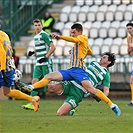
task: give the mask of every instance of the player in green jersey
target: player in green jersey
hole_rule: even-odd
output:
[[[43,28],[41,20],[37,19],[36,19],[33,21],[34,25],[35,33],[36,33],[34,37],[35,51],[29,51],[28,56],[32,56],[32,55],[36,54],[37,62],[36,60],[36,65],[34,69],[33,74],[32,84],[37,82],[42,79],[45,75],[53,71],[52,64],[51,53],[52,55],[55,50],[56,49],[51,38],[49,34],[42,30]],[[32,91],[30,95],[33,96],[39,95],[37,94],[40,92],[45,92],[47,91],[47,87],[45,87]],[[29,103],[25,105],[22,105],[22,108],[27,109],[33,109],[33,104],[31,103]]]
[[[89,96],[89,94],[78,82],[74,81],[65,81],[63,82],[51,85],[48,85],[48,90],[49,92],[53,92],[59,95],[66,95],[67,97],[62,106],[58,109],[57,114],[59,116],[69,115],[73,115],[75,111],[76,106],[77,107],[84,97]],[[94,61],[90,62],[89,66],[86,68],[86,72],[88,75],[93,86],[96,87],[100,85],[104,86],[103,87],[103,91],[106,96],[110,95],[109,94],[110,82],[110,74],[107,68],[112,66],[113,64],[114,66],[115,59],[115,55],[111,53],[107,52],[105,52],[102,57],[101,56],[100,62]],[[98,97],[94,96],[94,97],[99,103],[100,99]],[[110,64],[108,64],[108,59],[112,60]]]
[[[84,96],[84,95],[88,94],[88,91],[82,87],[80,83],[75,81],[66,81],[53,85],[48,85],[48,90],[49,92],[53,92],[59,95],[67,95],[67,98],[63,104],[59,109],[57,112],[57,115],[61,116],[64,115],[71,115],[74,113],[73,110],[74,109],[78,106],[79,102],[81,102]],[[103,85],[103,90],[105,95],[107,96],[109,95],[110,81],[110,74],[107,68],[113,66],[115,62],[115,56],[113,53],[105,52],[101,58],[99,63],[95,61],[92,61],[89,65],[86,70],[85,70],[87,74],[92,85],[92,86],[96,87],[100,85]],[[122,113],[121,112],[117,105],[113,103],[114,106],[110,106],[110,107],[118,116]],[[95,96],[93,97],[98,101],[100,101],[100,99]]]

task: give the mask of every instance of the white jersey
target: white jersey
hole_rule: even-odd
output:
[[[42,30],[38,35],[37,33],[34,37],[34,40],[36,52],[37,59],[36,66],[38,66],[52,64],[52,59],[50,57],[46,59],[48,60],[44,61],[46,62],[40,63],[37,61],[42,58],[46,55],[50,48],[50,44],[52,41],[51,37],[46,32]]]

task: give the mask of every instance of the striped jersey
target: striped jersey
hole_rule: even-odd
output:
[[[14,63],[15,62],[11,61],[13,51],[11,45],[8,35],[4,32],[2,31],[0,31],[0,71],[3,70],[10,71],[11,67],[11,64],[14,68]]]
[[[71,51],[70,60],[69,68],[70,66],[70,68],[75,67],[83,68],[84,64],[84,59],[85,57],[88,53],[88,51],[92,51],[89,46],[88,44],[88,40],[87,36],[83,35],[80,35],[76,37],[66,36],[60,36],[60,40],[61,39],[71,42],[74,42],[74,45]],[[92,54],[92,52],[89,53]]]
[[[88,75],[88,78],[89,76],[91,82],[94,87],[96,87],[100,85],[106,86],[106,87],[110,88],[110,74],[108,70],[107,69],[107,68],[100,66],[100,64],[98,62],[94,61],[92,61],[86,69],[87,70],[85,70]],[[82,86],[80,86],[82,85],[78,83],[80,82],[73,81],[69,81],[84,92],[84,97],[87,97],[90,93]]]
[[[128,47],[133,47],[133,36],[129,35],[128,35],[126,39],[127,39],[127,43]]]
[[[36,66],[38,66],[52,64],[52,59],[50,57],[48,58],[47,59],[45,62],[41,63],[38,62],[39,59],[44,58],[45,54],[46,55],[50,48],[50,44],[52,41],[51,37],[46,32],[42,30],[38,35],[37,33],[34,37],[34,40],[36,52],[37,59]]]
[[[86,71],[88,75],[93,86],[96,87],[99,85],[102,85],[107,87],[110,88],[110,74],[108,70],[107,69],[107,68],[100,66],[100,64],[98,62],[94,61],[92,61],[89,65],[85,71]]]

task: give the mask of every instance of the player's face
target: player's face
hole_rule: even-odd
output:
[[[39,23],[34,23],[34,27],[35,31],[37,34],[41,32],[42,28],[43,28],[41,22],[37,22]]]
[[[107,67],[110,62],[109,60],[108,62],[108,55],[103,55],[100,60],[100,65],[102,66],[106,66]]]
[[[133,27],[131,26],[127,26],[127,30],[130,35],[133,35]]]
[[[76,37],[79,35],[81,35],[81,31],[77,31],[76,29],[71,29],[71,36]]]

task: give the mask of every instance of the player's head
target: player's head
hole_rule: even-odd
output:
[[[126,24],[126,27],[129,34],[133,35],[133,23],[130,22]]]
[[[43,28],[42,23],[40,19],[35,19],[33,22],[35,31],[36,33],[40,33],[42,29]]]
[[[100,60],[100,65],[108,68],[109,67],[113,66],[115,62],[116,58],[114,53],[107,52],[103,53],[103,54]]]
[[[82,25],[78,23],[74,23],[71,27],[71,34],[74,38],[75,37],[82,34],[83,29]]]
[[[103,55],[107,55],[108,57],[108,62],[109,60],[110,64],[109,63],[107,67],[110,67],[114,65],[116,58],[115,54],[114,53],[106,52],[104,53],[103,54]]]
[[[0,28],[1,30],[2,21],[0,19]]]

